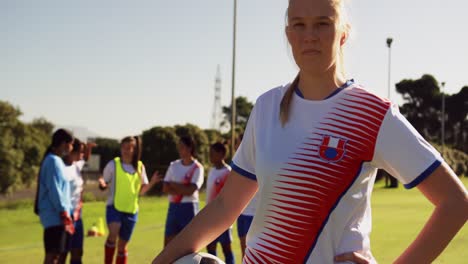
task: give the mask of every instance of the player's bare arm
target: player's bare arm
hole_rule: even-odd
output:
[[[394,263],[430,263],[439,255],[468,220],[468,193],[463,184],[444,161],[428,178],[418,185],[418,188],[435,207],[431,216],[420,233],[414,241],[407,249]]]
[[[191,184],[187,185],[182,183],[172,182],[171,181],[170,185],[175,194],[184,195],[184,196],[191,195],[198,189],[196,185],[197,184]]]
[[[197,251],[204,247],[232,224],[246,205],[257,191],[257,182],[240,175],[236,172],[232,171],[223,189],[216,199],[207,205],[180,234],[176,236],[152,262],[154,264],[170,263],[181,256]],[[243,195],[239,195],[238,190],[243,190]],[[211,225],[205,225],[209,221]]]

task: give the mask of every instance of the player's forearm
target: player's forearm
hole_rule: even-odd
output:
[[[197,189],[196,185],[192,184],[187,185],[185,184],[173,182],[171,182],[170,185],[172,188],[176,193],[176,194],[185,195],[192,195]]]
[[[85,147],[84,151],[84,158],[82,158],[86,161],[88,161],[90,156],[91,156],[92,150],[92,148],[96,146],[96,144],[94,143],[89,143],[89,142],[83,146]]]
[[[408,248],[394,263],[398,264],[409,263],[430,263],[435,259],[436,259],[465,223],[468,218],[468,202],[466,197],[464,201],[457,201],[439,205],[434,211],[430,218],[416,239]]]
[[[88,161],[91,154],[91,147],[88,145],[84,145],[84,151],[83,160],[87,162]]]
[[[170,182],[164,182],[163,185],[163,192],[167,194],[176,195],[178,194],[172,187]]]
[[[170,263],[184,255],[198,251],[203,248],[212,241],[230,226],[235,220],[238,214],[232,210],[228,210],[222,199],[216,199],[199,212],[197,215],[181,233],[174,238],[153,262],[153,264],[160,263]]]
[[[153,185],[149,184],[143,184],[141,187],[140,191],[140,195],[144,195],[154,184]]]
[[[147,184],[143,184],[140,190],[140,195],[143,195],[151,189],[155,184],[159,182],[160,181],[152,181],[154,180],[151,181]]]

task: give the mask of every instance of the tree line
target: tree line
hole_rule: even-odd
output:
[[[51,134],[54,127],[53,124],[42,118],[35,119],[30,123],[22,123],[19,119],[22,113],[19,109],[4,101],[0,101],[0,193],[3,194],[20,187],[31,185],[36,177],[42,157],[47,147],[50,143]]]
[[[4,194],[20,188],[29,186],[35,182],[43,154],[49,144],[54,127],[52,123],[43,118],[38,118],[29,123],[20,121],[21,111],[8,102],[0,100],[0,194]],[[192,124],[165,126],[157,126],[141,132],[141,136],[143,140],[142,159],[150,176],[156,169],[163,174],[170,162],[178,158],[176,147],[178,137],[185,135],[191,135],[197,144],[196,155],[202,164],[209,165],[208,153],[210,144],[220,141],[228,144],[231,137],[230,132],[224,134],[219,131],[210,129],[202,129]],[[420,79],[412,80],[403,80],[396,84],[396,91],[403,96],[404,104],[400,107],[400,111],[417,130],[440,150],[441,128],[441,112],[442,91],[439,83],[432,75],[423,75]],[[458,93],[450,95],[445,94],[446,108],[445,142],[446,146],[443,155],[458,175],[468,175],[468,86],[464,86]],[[101,170],[108,161],[119,154],[119,140],[106,138],[96,138],[97,147],[93,149],[93,153],[100,155],[100,162]],[[253,105],[246,97],[238,97],[236,100],[238,132],[242,132],[246,125]],[[223,107],[224,119],[220,125],[225,127],[229,125],[231,118],[231,109],[228,105]]]
[[[454,148],[462,151],[468,154],[468,86],[462,87],[458,93],[450,95],[442,93],[441,84],[431,75],[424,75],[419,79],[414,80],[408,79],[403,80],[396,84],[396,91],[402,95],[405,102],[400,108],[401,112],[416,129],[428,140],[432,142],[441,143],[442,102],[442,98],[445,97],[445,143]]]
[[[22,114],[21,110],[8,102],[0,100],[0,194],[6,194],[18,189],[31,186],[35,182],[43,156],[49,144],[55,125],[43,118],[38,118],[29,123],[23,122],[19,119]],[[205,166],[209,165],[208,153],[210,144],[217,142],[230,143],[231,136],[230,132],[224,134],[219,131],[211,129],[202,129],[192,124],[185,124],[165,127],[157,126],[141,132],[143,142],[142,159],[150,176],[155,170],[164,173],[170,162],[178,158],[176,145],[179,137],[186,135],[190,135],[196,143],[196,156]],[[100,171],[112,159],[119,155],[120,147],[119,140],[105,137],[95,139],[96,146],[92,153],[100,155]],[[236,101],[237,113],[237,132],[242,132],[246,125],[253,104],[244,97],[238,97]],[[223,107],[225,119],[221,125],[226,126],[231,117],[230,107]]]

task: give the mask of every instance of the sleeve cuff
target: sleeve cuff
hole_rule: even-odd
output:
[[[252,180],[258,181],[256,175],[249,172],[243,169],[238,166],[233,162],[232,161],[230,165],[232,169],[233,170],[239,174]]]
[[[442,162],[439,160],[437,160],[433,163],[423,172],[415,179],[411,182],[403,186],[407,189],[411,189],[415,187],[423,181],[430,175],[440,166]]]

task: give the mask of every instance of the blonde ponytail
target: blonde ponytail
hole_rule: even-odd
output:
[[[299,82],[299,73],[294,80],[290,85],[284,95],[281,101],[280,106],[280,120],[283,127],[287,122],[289,118],[289,113],[294,92]]]

